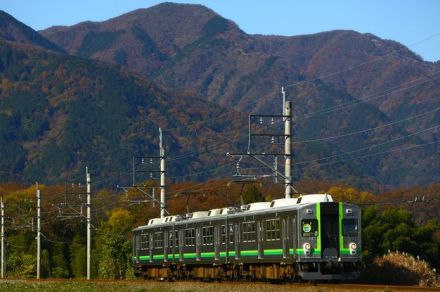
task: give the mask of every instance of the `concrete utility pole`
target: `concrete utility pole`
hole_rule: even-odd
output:
[[[285,110],[284,108],[286,118],[285,119],[285,178],[285,198],[291,198],[292,190],[292,178],[291,174],[292,152],[292,102],[288,100],[285,104]],[[285,93],[283,89],[283,94]]]
[[[87,280],[90,280],[91,270],[91,181],[90,174],[87,167],[86,168],[86,175],[87,195]]]
[[[160,127],[159,129],[159,134],[160,142],[159,140],[160,156],[160,216],[162,219],[165,215],[166,202],[165,201],[165,186],[166,188],[165,181],[165,150],[163,146],[163,142],[162,131]]]
[[[37,205],[37,279],[40,279],[40,274],[41,256],[41,194],[39,188],[38,183],[36,183],[36,187]]]
[[[155,193],[156,188],[154,186],[152,189],[152,205],[154,209],[156,206],[156,191]]]
[[[1,198],[0,206],[1,210],[1,278],[3,279],[5,276],[5,247],[4,228],[4,207],[3,198]]]
[[[283,103],[282,105],[283,109],[282,114],[285,115],[285,108],[286,96],[286,92],[284,91],[284,87],[281,87],[282,99]]]

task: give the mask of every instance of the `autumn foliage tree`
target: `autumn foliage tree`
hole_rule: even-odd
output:
[[[98,231],[97,237],[97,241],[99,244],[96,251],[99,257],[98,276],[111,279],[123,279],[127,277],[131,270],[131,243],[130,236],[134,219],[133,215],[127,209],[117,209],[109,212],[109,217],[108,221],[102,224]]]

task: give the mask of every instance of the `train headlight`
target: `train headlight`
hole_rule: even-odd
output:
[[[311,251],[311,244],[309,243],[304,243],[303,246],[304,251],[305,255],[310,255]]]
[[[353,242],[349,244],[350,254],[352,254],[352,255],[356,254],[357,244]]]

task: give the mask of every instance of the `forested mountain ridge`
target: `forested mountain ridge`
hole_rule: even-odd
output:
[[[348,123],[330,124],[324,131],[314,121],[310,127],[303,121],[318,111],[321,115],[328,115],[327,120],[337,119],[348,114],[365,119],[364,126],[373,126],[384,121],[392,122],[423,115],[419,118],[395,125],[391,131],[402,131],[408,135],[416,136],[421,142],[432,143],[431,155],[438,150],[440,111],[428,112],[439,108],[440,82],[440,64],[425,61],[406,47],[392,40],[385,40],[371,34],[345,30],[330,31],[309,35],[287,37],[283,36],[248,35],[233,22],[224,18],[208,8],[198,5],[163,3],[147,9],[141,9],[98,23],[82,23],[69,27],[53,27],[40,32],[45,36],[62,47],[70,53],[124,66],[134,72],[148,76],[161,86],[196,95],[224,106],[246,112],[268,113],[279,107],[280,86],[285,86],[288,99],[293,101],[295,118],[298,123],[298,139],[327,137],[364,129]],[[376,167],[389,169],[388,162],[376,161],[373,166],[366,166],[369,173]],[[335,141],[344,151],[353,150],[352,141]],[[437,181],[439,177],[427,161],[432,159],[432,155],[426,162],[432,180]],[[372,118],[368,110],[376,111],[382,118]],[[373,176],[388,176],[379,170]],[[388,160],[399,162],[402,158],[394,157]],[[409,159],[403,164],[413,164],[415,160]],[[379,141],[370,137],[367,141]],[[400,178],[389,183],[394,185]],[[334,145],[325,145],[334,150]],[[424,160],[424,155],[416,155]]]
[[[231,175],[234,170],[234,162],[224,157],[225,151],[246,151],[247,112],[280,113],[279,85],[287,85],[288,97],[294,103],[294,174],[296,180],[307,178],[344,181],[368,187],[422,184],[439,180],[440,166],[435,161],[437,132],[435,122],[440,116],[432,92],[422,87],[412,73],[406,94],[417,92],[418,105],[410,108],[412,115],[407,121],[384,110],[368,98],[360,98],[355,89],[348,90],[336,82],[317,77],[318,59],[324,57],[318,49],[337,47],[342,38],[352,52],[371,43],[357,45],[352,36],[365,40],[374,36],[347,31],[330,32],[310,36],[288,37],[246,35],[232,22],[199,5],[179,5],[166,3],[147,9],[138,10],[102,23],[82,23],[72,27],[55,27],[42,32],[47,37],[74,56],[52,52],[16,42],[1,41],[0,74],[2,81],[0,96],[0,143],[6,156],[2,163],[1,180],[14,179],[60,181],[82,171],[81,167],[87,165],[104,177],[110,174],[117,176],[130,170],[130,156],[136,153],[151,154],[157,153],[157,126],[167,130],[167,151],[170,160],[169,175],[173,181],[192,180]],[[405,62],[423,63],[426,78],[437,64],[427,63],[400,45],[389,41],[383,41],[393,45]],[[347,68],[346,59],[336,55],[329,63],[328,70],[334,67]],[[439,90],[433,77],[427,81],[428,89]],[[382,67],[390,65],[379,58]],[[380,58],[389,58],[385,50]],[[389,95],[381,95],[385,102]],[[365,59],[372,57],[365,52]],[[364,62],[376,63],[376,59]]]

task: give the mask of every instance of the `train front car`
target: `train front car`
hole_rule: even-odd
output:
[[[305,280],[349,280],[359,278],[359,268],[361,260],[361,209],[357,206],[350,204],[339,202],[319,202],[319,203],[303,205],[298,210],[298,245],[296,251],[297,271],[298,275]]]

